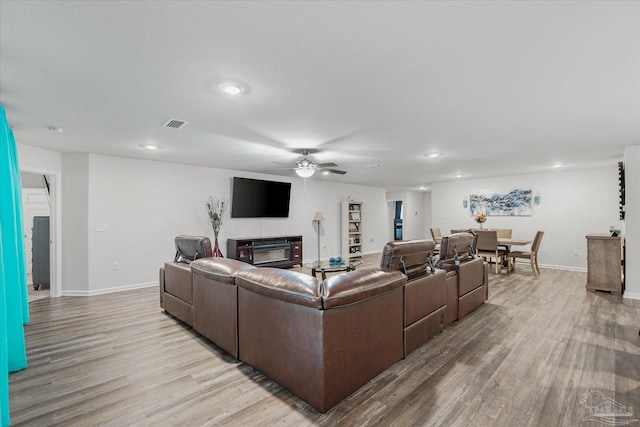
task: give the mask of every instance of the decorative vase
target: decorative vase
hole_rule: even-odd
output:
[[[218,234],[216,231],[215,235],[214,240],[213,257],[224,257],[219,247],[218,238]]]
[[[480,221],[479,226],[480,230],[483,230],[483,223],[481,222]]]

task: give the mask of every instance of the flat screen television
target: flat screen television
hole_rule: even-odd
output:
[[[286,218],[289,214],[291,183],[262,180],[246,178],[234,177],[232,183],[231,218]]]

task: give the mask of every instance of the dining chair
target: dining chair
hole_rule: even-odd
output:
[[[477,236],[476,255],[489,260],[490,263],[491,258],[495,258],[496,274],[500,273],[503,262],[505,261],[506,253],[504,249],[498,247],[497,232],[496,230],[479,230],[476,232]],[[509,267],[507,271],[511,269]]]
[[[465,232],[471,232],[471,230],[469,229],[451,229],[451,234],[455,234]]]
[[[504,238],[511,239],[512,235],[512,229],[496,229],[498,238]],[[501,247],[505,249],[507,253],[509,253],[511,248],[510,245],[500,245]]]
[[[434,254],[439,254],[441,242],[442,240],[442,235],[440,229],[441,228],[430,228],[430,233],[431,231],[432,238],[436,245],[433,251]]]
[[[509,240],[512,236],[512,229],[496,229],[498,238],[509,238]]]
[[[442,240],[442,236],[440,228],[430,228],[430,230],[433,240],[436,244],[440,244]]]
[[[538,252],[543,235],[544,235],[544,231],[537,231],[537,232],[531,245],[531,251],[513,251],[509,253],[509,256],[512,266],[515,266],[516,260],[517,258],[528,259],[530,260],[531,267],[534,275],[540,274],[540,270],[538,264]]]

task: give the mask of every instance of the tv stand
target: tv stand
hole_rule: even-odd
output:
[[[257,238],[227,239],[227,251],[228,257],[257,266],[263,266],[285,268],[291,267],[298,264],[302,267],[302,236],[280,236],[278,237]]]

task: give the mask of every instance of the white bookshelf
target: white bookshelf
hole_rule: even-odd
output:
[[[361,260],[363,255],[362,249],[364,244],[363,237],[362,223],[363,215],[363,203],[354,201],[342,201],[342,257],[345,261],[352,262]]]

